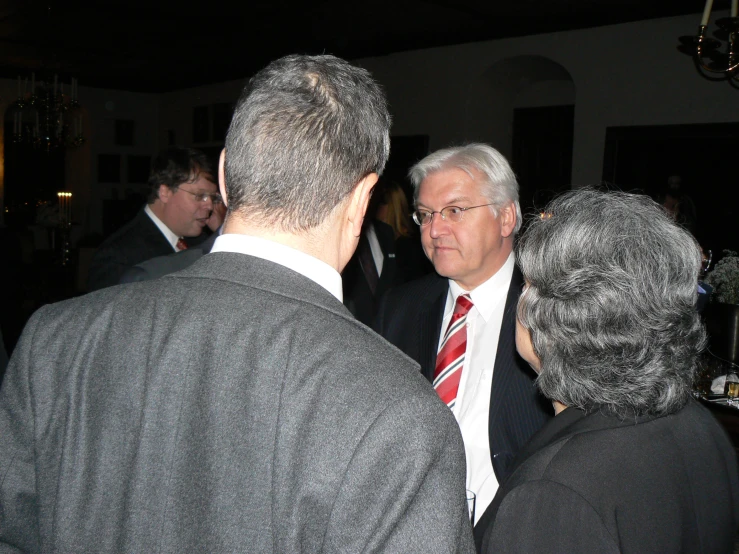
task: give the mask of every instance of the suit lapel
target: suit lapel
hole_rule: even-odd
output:
[[[433,374],[436,361],[437,351],[439,342],[448,287],[448,281],[443,278],[443,284],[435,293],[428,305],[428,310],[423,313],[420,334],[420,350],[422,357],[420,361],[423,374],[430,382],[433,381]]]
[[[139,260],[142,261],[154,257],[168,254],[176,252],[175,249],[144,209],[141,209],[136,216],[139,220],[137,224],[141,230],[141,236],[145,236],[144,244],[148,245],[149,252],[146,258]]]
[[[523,281],[520,271],[515,266],[506,299],[494,366],[490,403],[489,424],[489,432],[491,436],[501,406],[505,401],[512,376],[511,368],[516,366],[514,358],[516,354],[515,341],[515,326],[517,305]]]

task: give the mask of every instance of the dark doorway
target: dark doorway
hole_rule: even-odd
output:
[[[383,174],[383,180],[387,182],[394,182],[402,186],[406,193],[410,205],[412,206],[412,198],[413,196],[410,182],[407,177],[409,169],[428,154],[429,140],[429,135],[409,135],[407,136],[392,136],[390,155]]]
[[[679,175],[681,192],[689,198],[695,208],[694,234],[705,250],[712,249],[715,261],[724,249],[739,250],[739,234],[736,229],[739,218],[739,191],[737,187],[736,154],[739,149],[739,123],[707,124],[607,128],[603,179],[623,190],[641,190],[659,202],[668,187],[668,179]]]
[[[513,147],[512,166],[517,175],[520,189],[520,203],[524,213],[540,210],[557,192],[570,188],[571,182],[574,123],[574,105],[529,108],[514,108],[513,127]]]

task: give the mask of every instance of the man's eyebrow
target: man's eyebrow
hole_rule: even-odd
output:
[[[461,202],[470,202],[471,198],[467,196],[459,196],[453,198],[446,203],[442,208],[449,206],[455,206]],[[428,207],[421,202],[417,202],[416,207]]]

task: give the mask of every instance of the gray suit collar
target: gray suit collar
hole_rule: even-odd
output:
[[[188,268],[166,278],[203,279],[228,282],[259,289],[285,297],[308,302],[327,309],[338,315],[346,316],[353,320],[354,318],[342,303],[321,286],[304,276],[279,264],[249,255],[229,252],[213,252],[204,256]]]

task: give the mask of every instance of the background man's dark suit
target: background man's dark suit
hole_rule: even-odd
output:
[[[597,409],[588,416],[573,408],[566,409],[545,426],[522,451],[509,480],[501,486],[493,502],[475,529],[486,531],[482,550],[484,554],[501,552],[624,553],[662,553],[675,552],[704,553],[732,552],[739,518],[739,479],[736,468],[736,456],[724,432],[707,410],[692,400],[679,413],[659,418],[621,419],[604,415]]]
[[[192,246],[188,249],[166,255],[153,258],[140,263],[126,271],[120,279],[120,283],[128,283],[148,280],[158,278],[171,273],[177,272],[190,266],[204,255],[210,252],[219,233],[213,233],[207,239],[196,246]]]
[[[510,465],[518,451],[530,438],[553,414],[551,403],[539,394],[533,382],[535,375],[527,363],[518,356],[515,347],[515,313],[522,286],[522,278],[519,270],[515,269],[506,301],[494,368],[490,404],[489,427],[490,448],[493,468],[498,482],[502,484],[508,475]],[[421,364],[422,374],[432,382],[449,282],[435,273],[393,289],[385,295],[381,302],[375,326],[377,332]]]
[[[173,253],[174,249],[153,221],[142,208],[132,220],[110,236],[100,245],[93,256],[89,270],[88,279],[88,290],[91,291],[118,284],[126,270],[148,259]]]
[[[392,227],[380,221],[374,220],[373,224],[378,241],[383,254],[383,266],[374,294],[371,289],[359,258],[360,249],[370,246],[364,230],[357,250],[342,273],[344,303],[353,315],[360,321],[371,327],[375,317],[380,298],[391,287],[402,282],[402,277],[398,272],[395,245],[395,237]]]
[[[244,254],[217,252],[204,256],[186,270],[156,280],[109,288],[39,310],[30,321],[13,356],[0,398],[0,544],[34,552],[252,552],[256,553],[435,552],[474,552],[463,491],[465,468],[463,441],[453,416],[418,373],[418,366],[360,323],[323,287],[283,266]]]

